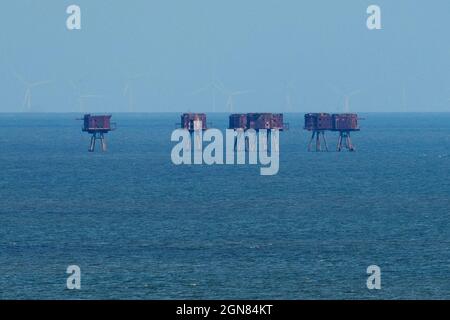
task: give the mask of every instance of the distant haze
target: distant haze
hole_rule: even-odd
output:
[[[265,111],[286,112],[344,111],[345,95],[356,91],[348,100],[349,111],[364,112],[450,112],[450,1],[446,0],[389,0],[311,0],[307,1],[293,0],[189,0],[131,0],[70,0],[11,0],[2,2],[0,12],[0,112],[22,112],[28,105],[31,112],[151,112],[214,111],[212,89],[216,90],[215,111],[229,112],[231,92],[246,91],[233,97],[231,104],[235,112]],[[80,5],[82,12],[82,30],[66,30],[66,8],[72,4]],[[382,30],[369,31],[366,26],[367,7],[372,4],[380,5],[382,12]],[[30,84],[50,80],[27,91],[27,86],[18,79],[17,74]],[[214,74],[216,86],[210,85]]]

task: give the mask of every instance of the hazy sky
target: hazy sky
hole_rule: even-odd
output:
[[[344,98],[336,92],[347,93],[360,90],[350,101],[350,111],[450,111],[450,0],[340,0],[127,0],[4,0],[0,6],[0,112],[22,112],[26,86],[12,75],[16,71],[29,81],[52,80],[50,84],[32,88],[32,111],[80,112],[77,96],[81,94],[95,94],[101,97],[85,99],[84,111],[128,111],[129,105],[124,89],[127,78],[140,75],[133,83],[135,110],[143,112],[180,111],[212,111],[211,93],[206,91],[196,95],[191,93],[211,82],[212,72],[230,90],[250,90],[247,94],[235,97],[235,111],[270,111],[279,112],[342,111]],[[82,30],[69,31],[66,27],[66,8],[71,4],[80,5],[82,12]],[[369,31],[366,26],[367,8],[371,4],[380,5],[382,12],[382,30]],[[217,93],[217,111],[226,112],[226,94]],[[287,82],[291,83],[291,107],[287,102]],[[78,92],[70,85],[71,80],[79,84]]]

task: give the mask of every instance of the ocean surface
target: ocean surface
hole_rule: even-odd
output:
[[[260,165],[234,166],[176,166],[172,164],[170,135],[179,119],[179,114],[113,114],[118,130],[107,134],[108,152],[88,153],[89,136],[81,131],[80,114],[0,114],[0,299],[450,299],[450,114],[364,114],[360,131],[351,136],[358,152],[335,152],[336,133],[326,135],[333,152],[306,152],[309,133],[302,130],[303,114],[286,114],[291,130],[280,133],[280,172],[274,176],[260,176]],[[81,267],[81,290],[68,290],[66,269],[70,264]],[[381,268],[381,290],[368,290],[366,268],[374,264]],[[210,125],[219,129],[227,126],[227,114],[209,114]]]

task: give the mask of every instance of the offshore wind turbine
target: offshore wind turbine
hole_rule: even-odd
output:
[[[123,96],[128,98],[128,111],[130,112],[134,112],[135,110],[135,98],[134,81],[143,77],[145,75],[133,75],[135,76],[128,77],[125,82],[125,85],[123,91]]]
[[[418,80],[419,81],[423,81],[423,75],[419,74],[414,74],[416,75],[410,75],[406,78],[401,79],[399,91],[401,106],[400,104],[401,111],[406,113],[411,107],[410,90],[412,84],[413,86],[413,80],[416,84]]]
[[[234,99],[237,95],[238,96],[251,92],[247,90],[243,90],[241,91],[232,91],[227,93],[228,97],[226,107],[230,113],[233,113],[234,111]]]
[[[92,94],[88,94],[82,93],[77,84],[73,81],[71,81],[71,84],[73,88],[76,93],[77,97],[78,107],[80,113],[85,112],[85,107],[84,109],[85,101],[85,100],[93,98],[98,98],[102,97],[100,95]]]
[[[407,106],[406,89],[404,84],[402,87],[402,111],[405,112],[407,111]]]
[[[84,109],[85,111],[84,105],[85,107],[85,101],[88,99],[94,98],[98,98],[102,97],[100,95],[90,94],[83,94],[78,96],[79,110],[81,112],[85,112]]]
[[[22,107],[23,111],[30,112],[32,111],[32,89],[49,83],[52,82],[48,80],[44,81],[30,82],[25,80],[22,76],[15,72],[14,71],[14,76],[21,82],[24,84],[25,88],[26,88]]]
[[[350,98],[355,95],[360,93],[360,91],[358,90],[356,91],[354,91],[348,94],[344,95],[344,111],[345,113],[349,113],[350,111]]]
[[[291,112],[293,112],[294,108],[293,106],[292,91],[294,88],[294,87],[291,81],[286,81],[285,86],[285,103],[286,111]]]
[[[343,112],[345,113],[349,113],[350,111],[350,98],[355,95],[359,94],[361,92],[360,90],[356,90],[346,94],[344,94],[340,91],[335,88],[334,87],[335,92],[342,97],[344,101],[343,106]]]
[[[227,95],[226,109],[231,113],[235,112],[234,111],[234,107],[235,97],[241,95],[246,94],[252,92],[248,90],[244,90],[232,91],[228,89],[221,83],[219,88],[223,93]]]
[[[217,81],[213,80],[212,81],[203,87],[191,93],[193,95],[197,95],[204,92],[209,91],[211,92],[212,104],[212,112],[215,112],[216,110],[216,104],[217,96],[217,92],[221,90],[220,86],[219,86]]]
[[[201,93],[210,91],[211,95],[212,103],[212,112],[216,112],[217,93],[223,90],[222,85],[216,78],[215,65],[213,62],[213,66],[211,70],[211,78],[209,82],[204,86],[192,92],[191,91],[191,95],[196,95],[201,94]]]

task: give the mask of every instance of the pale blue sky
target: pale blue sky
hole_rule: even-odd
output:
[[[135,110],[143,112],[180,111],[212,111],[211,93],[189,94],[209,83],[213,68],[218,79],[231,90],[251,90],[246,94],[235,98],[235,111],[291,111],[286,101],[286,80],[292,83],[292,111],[342,111],[343,99],[333,87],[345,93],[361,89],[350,101],[350,111],[407,111],[450,111],[450,0],[370,0],[190,0],[112,0],[11,0],[2,2],[0,9],[0,111],[7,112],[21,111],[26,87],[13,76],[13,69],[30,81],[51,80],[53,83],[32,89],[32,107],[33,111],[77,112],[79,107],[74,89],[69,81],[78,81],[82,94],[96,94],[102,97],[85,100],[85,111],[128,111],[128,103],[123,91],[127,77],[139,74],[145,75],[134,81]],[[68,31],[65,26],[66,6],[77,3],[82,8],[82,31]],[[383,31],[369,31],[366,27],[366,8],[371,4],[381,5]],[[217,94],[217,111],[226,112],[226,95]]]

